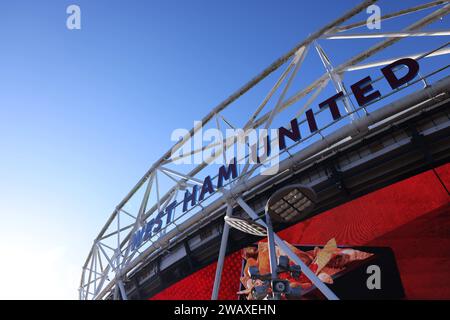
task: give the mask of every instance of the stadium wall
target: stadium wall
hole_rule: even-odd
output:
[[[450,299],[450,164],[446,164],[391,185],[334,208],[314,217],[278,232],[279,236],[292,244],[313,245],[323,245],[333,236],[339,245],[388,246],[394,251],[407,299]],[[209,300],[211,296],[215,273],[216,263],[213,263],[149,298],[154,300],[167,299],[182,299]],[[239,281],[242,265],[240,250],[227,256],[224,266],[219,298],[232,300],[237,299],[236,293],[239,289]]]

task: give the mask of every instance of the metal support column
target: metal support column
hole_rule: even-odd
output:
[[[270,216],[269,216],[268,212],[265,213],[267,228],[268,247],[269,249],[269,257],[271,276],[271,280],[273,281],[277,279],[278,275],[277,268],[278,270],[277,263],[276,250],[274,238],[274,233]],[[273,299],[276,300],[280,300],[281,297],[280,294],[273,293]]]
[[[219,291],[222,273],[225,256],[227,247],[229,231],[229,225],[225,222],[224,225],[221,242],[219,254],[218,261],[216,269],[214,284],[212,293],[211,300],[217,300],[218,298]],[[233,209],[232,204],[228,202],[227,207],[226,216],[231,216]]]
[[[355,112],[355,108],[352,103],[349,97],[348,93],[344,85],[341,75],[336,73],[332,64],[329,58],[316,40],[314,43],[317,52],[328,74],[330,79],[333,83],[335,87],[336,93],[343,92],[344,94],[343,99],[344,107],[347,113]],[[354,120],[354,115],[353,113],[349,115],[352,121]],[[359,115],[356,113],[357,117]]]
[[[120,294],[122,298],[122,300],[128,300],[124,285],[123,284],[122,280],[119,280],[117,281],[120,292]]]
[[[309,268],[289,247],[284,241],[275,234],[274,235],[275,243],[289,257],[295,263],[300,266],[302,271],[306,276],[322,293],[329,300],[339,300],[337,296],[312,272]],[[256,221],[259,218],[252,208],[250,208],[247,204],[242,198],[238,198],[237,202],[252,219]],[[267,227],[263,221],[259,220],[258,223],[266,227]]]

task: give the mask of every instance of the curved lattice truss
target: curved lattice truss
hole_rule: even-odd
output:
[[[112,294],[116,298],[127,298],[123,281],[148,261],[159,255],[204,223],[228,207],[227,214],[231,214],[231,203],[240,205],[250,216],[255,213],[244,203],[243,196],[248,189],[255,188],[269,176],[261,174],[260,169],[265,167],[266,162],[238,164],[238,177],[219,188],[218,192],[209,195],[185,211],[175,207],[169,223],[160,225],[155,233],[140,243],[133,242],[133,236],[161,212],[167,212],[167,208],[176,200],[178,204],[182,203],[186,191],[202,184],[206,176],[217,177],[218,165],[210,162],[217,159],[227,157],[227,150],[234,148],[236,142],[235,137],[229,137],[220,142],[202,143],[187,154],[178,152],[205,129],[214,127],[224,132],[228,128],[258,129],[279,126],[289,127],[289,119],[297,118],[299,125],[307,124],[303,114],[321,95],[343,91],[345,95],[342,101],[346,114],[336,120],[323,118],[320,129],[302,138],[278,154],[281,162],[294,156],[297,161],[282,165],[281,169],[291,165],[301,165],[301,160],[310,158],[326,149],[331,149],[352,136],[341,138],[338,142],[328,138],[330,132],[348,126],[369,114],[387,102],[392,94],[400,96],[410,88],[425,87],[448,74],[448,65],[433,62],[450,52],[447,41],[450,30],[428,30],[427,26],[441,19],[450,12],[450,4],[446,1],[434,1],[399,11],[386,13],[390,4],[386,1],[381,22],[399,28],[404,15],[414,19],[414,23],[389,32],[367,29],[365,9],[377,0],[367,0],[312,34],[213,109],[176,144],[156,161],[122,201],[118,204],[95,240],[83,267],[79,293],[79,299],[104,299]],[[411,57],[428,66],[428,70],[421,68],[420,78],[403,87],[383,95],[369,105],[358,107],[351,92],[347,91],[343,80],[361,76],[399,59],[398,52],[405,52],[400,57]],[[210,153],[209,158],[197,165],[175,165],[176,161],[208,151],[218,145],[222,146],[221,152]],[[246,107],[239,109],[239,118],[228,110],[239,106],[242,96],[260,96],[263,91],[267,93],[260,104],[253,107],[245,100]],[[305,63],[318,64],[319,76],[310,80],[311,73],[301,74]],[[335,58],[325,49],[329,42],[340,41],[340,49]],[[221,249],[213,298],[217,297],[217,286],[220,279],[220,268],[225,248]],[[398,44],[412,38],[415,44],[397,49]],[[313,112],[317,118],[324,117],[323,109]],[[373,85],[383,78],[378,73],[379,78],[372,80]],[[333,59],[342,61],[334,66]],[[349,24],[349,20],[361,20]],[[357,28],[360,33],[351,33]],[[376,59],[382,53],[382,59]]]

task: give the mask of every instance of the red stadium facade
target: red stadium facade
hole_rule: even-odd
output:
[[[290,227],[278,233],[280,237],[291,243],[313,244],[323,244],[332,237],[335,237],[338,243],[351,245],[386,246],[393,249],[407,299],[450,299],[450,194],[450,164],[446,164],[394,184],[366,195]],[[213,263],[149,298],[152,299],[210,299],[213,286],[216,264]],[[236,293],[239,289],[239,278],[241,273],[242,261],[240,250],[227,256],[224,266],[223,277],[219,295],[220,299],[237,299]]]

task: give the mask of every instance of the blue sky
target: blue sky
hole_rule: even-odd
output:
[[[156,159],[172,145],[170,134],[176,128],[190,128],[194,120],[201,118],[214,106],[309,34],[360,2],[356,0],[298,1],[240,1],[172,0],[146,1],[90,0],[68,1],[64,0],[32,1],[17,0],[0,2],[0,146],[0,190],[2,209],[0,213],[0,261],[11,279],[7,290],[1,289],[0,297],[47,298],[75,298],[82,265],[94,238],[114,208]],[[79,4],[82,14],[82,30],[66,29],[66,7],[71,4]],[[336,60],[349,48],[337,43],[323,46],[328,50],[336,52]],[[18,275],[36,287],[27,290],[19,289],[13,280]],[[402,8],[402,1],[388,3],[388,13]],[[40,275],[53,277],[45,284]],[[437,28],[449,27],[448,20]],[[425,1],[406,1],[416,5]],[[412,42],[405,50],[414,48]]]

